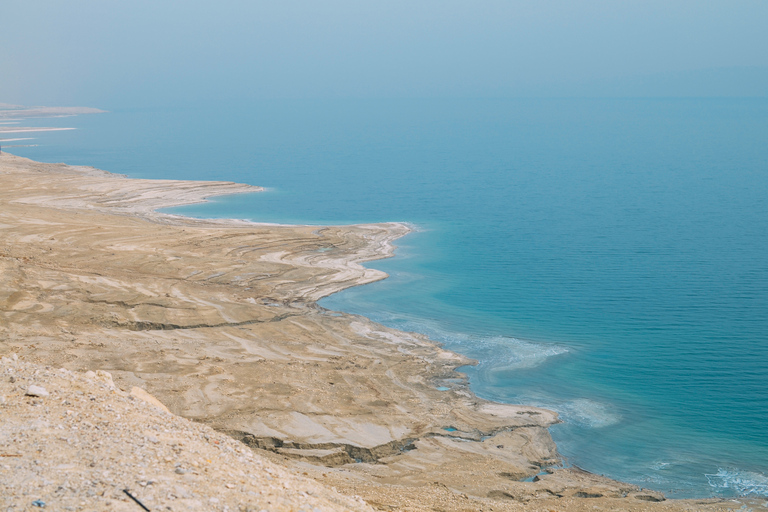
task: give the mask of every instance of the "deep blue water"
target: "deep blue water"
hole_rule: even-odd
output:
[[[768,205],[768,99],[564,100],[288,101],[218,107],[119,111],[104,115],[34,121],[41,125],[77,126],[79,130],[36,135],[39,146],[11,150],[38,160],[90,165],[136,177],[234,180],[269,187],[266,193],[227,197],[174,211],[191,215],[316,224],[382,221],[409,221],[417,230],[399,242],[398,257],[370,264],[392,274],[389,280],[339,293],[320,302],[325,307],[362,314],[392,326],[427,333],[448,347],[480,360],[479,366],[466,369],[477,394],[493,400],[539,404],[559,411],[565,422],[553,428],[553,436],[570,464],[682,497],[744,494],[768,496]]]

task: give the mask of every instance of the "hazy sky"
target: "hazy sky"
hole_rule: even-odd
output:
[[[240,100],[277,97],[378,97],[562,95],[578,94],[642,95],[662,83],[681,94],[768,95],[768,0],[586,0],[554,1],[350,0],[194,1],[132,0],[126,3],[101,0],[5,0],[0,11],[0,102],[96,106],[157,104],[222,98]]]

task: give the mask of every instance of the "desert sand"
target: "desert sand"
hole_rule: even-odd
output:
[[[24,373],[71,380],[63,389],[81,384],[85,372],[110,372],[101,382],[123,408],[133,387],[148,391],[170,410],[168,422],[191,420],[232,438],[266,465],[267,459],[289,473],[351,497],[334,503],[341,509],[358,506],[357,495],[376,510],[737,510],[745,503],[757,511],[757,501],[665,500],[663,495],[572,468],[564,468],[547,428],[558,421],[556,413],[534,407],[493,403],[475,397],[459,367],[473,362],[418,335],[390,329],[358,316],[322,309],[315,301],[339,290],[385,278],[385,273],[362,266],[364,262],[393,255],[395,240],[408,232],[406,225],[392,223],[350,226],[282,226],[222,220],[198,220],[156,212],[163,207],[198,202],[214,195],[255,192],[260,188],[235,183],[129,179],[92,168],[40,163],[3,153],[0,164],[0,356],[17,357]],[[17,386],[6,389],[6,406],[0,403],[3,425],[36,421],[23,406],[24,388]],[[67,476],[50,462],[36,473],[52,482]],[[173,485],[193,495],[196,483],[175,473]],[[20,453],[17,464],[47,460],[45,453]],[[225,470],[210,470],[209,485],[226,485]],[[14,452],[14,439],[0,429],[0,449]],[[197,436],[195,428],[178,423],[176,436]],[[94,459],[104,443],[79,450]],[[134,429],[127,414],[110,420]],[[22,484],[3,487],[3,493],[22,493]],[[49,429],[55,429],[56,414],[44,417]],[[138,472],[126,485],[141,489]],[[236,502],[248,510],[247,490]],[[224,511],[225,500],[205,506]],[[328,489],[322,503],[331,503],[335,494]],[[72,471],[88,471],[74,458]],[[250,464],[241,471],[257,473],[261,469]],[[84,414],[72,400],[73,415]]]

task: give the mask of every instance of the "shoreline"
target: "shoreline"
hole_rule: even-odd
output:
[[[43,132],[58,131],[62,131],[75,130],[75,128],[57,127],[58,128],[50,127],[10,127],[0,126],[0,134],[11,133]]]
[[[226,182],[191,182],[175,180],[134,180],[91,168],[40,163],[3,153],[0,159],[1,196],[7,207],[0,214],[3,287],[0,356],[15,352],[48,365],[111,371],[119,388],[142,385],[176,413],[222,430],[268,456],[369,501],[398,508],[440,506],[447,510],[483,509],[522,510],[526,507],[632,507],[637,510],[683,510],[693,502],[664,499],[657,493],[573,469],[556,469],[559,458],[547,428],[559,420],[551,410],[487,402],[472,394],[465,375],[455,369],[473,362],[421,336],[389,329],[357,315],[328,313],[314,302],[336,291],[385,278],[384,272],[363,267],[362,262],[393,256],[393,241],[409,231],[405,224],[393,223],[347,226],[297,226],[192,218],[160,213],[156,209],[203,201],[209,196],[258,191],[262,188]],[[729,510],[721,500],[695,500],[699,509]],[[449,391],[438,391],[438,383],[451,381]]]

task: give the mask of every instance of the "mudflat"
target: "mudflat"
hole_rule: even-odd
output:
[[[117,389],[144,388],[176,415],[199,422],[242,442],[260,455],[349,495],[359,495],[375,509],[388,510],[733,510],[748,502],[668,500],[658,493],[571,468],[563,468],[547,428],[559,420],[554,412],[534,407],[493,403],[475,397],[459,367],[473,362],[419,335],[393,330],[358,316],[322,309],[315,301],[339,290],[385,278],[385,273],[363,267],[361,263],[393,255],[395,240],[409,231],[400,223],[324,227],[257,224],[224,220],[199,220],[158,213],[159,208],[201,201],[210,196],[260,191],[258,187],[232,183],[130,179],[92,168],[40,163],[3,153],[0,164],[0,356],[15,354],[28,363],[74,371],[109,371]]]

